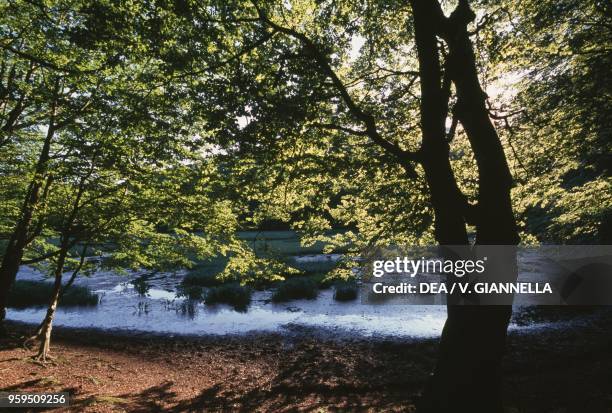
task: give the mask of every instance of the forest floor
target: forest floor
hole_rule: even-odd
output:
[[[72,396],[70,408],[62,411],[113,412],[261,411],[272,412],[305,411],[413,411],[415,402],[435,362],[437,341],[375,338],[339,338],[312,330],[296,331],[290,334],[260,334],[241,336],[199,337],[141,335],[85,329],[55,328],[52,344],[53,362],[44,365],[31,361],[32,352],[22,348],[23,339],[33,326],[9,322],[10,337],[0,340],[0,391],[28,391],[35,392],[68,391]],[[505,404],[509,413],[587,413],[612,412],[612,317],[605,318],[566,329],[546,329],[535,332],[511,333],[505,363]]]

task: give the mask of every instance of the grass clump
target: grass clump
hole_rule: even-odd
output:
[[[272,302],[284,302],[297,299],[314,299],[318,296],[319,287],[315,279],[308,277],[297,277],[288,279],[280,283],[279,284],[272,296]]]
[[[53,283],[42,281],[17,280],[10,289],[8,300],[8,307],[16,308],[37,307],[48,305],[53,292]],[[94,306],[98,304],[99,298],[97,294],[93,293],[86,287],[73,285],[66,290],[59,301],[59,306]]]
[[[251,301],[251,289],[245,286],[243,286],[237,283],[229,283],[231,284],[226,284],[216,287],[210,288],[207,292],[204,300],[207,305],[211,305],[220,303],[224,304],[228,304],[234,307],[238,311],[246,311],[247,308]]]
[[[178,295],[181,296],[186,297],[193,300],[198,300],[203,298],[203,287],[196,285],[181,285],[178,289]]]
[[[334,300],[339,301],[351,301],[357,299],[358,295],[358,285],[354,282],[340,282],[335,285]]]

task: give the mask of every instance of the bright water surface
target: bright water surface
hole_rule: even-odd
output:
[[[135,290],[131,281],[147,274],[142,272],[135,272],[128,275],[119,275],[109,272],[99,272],[92,276],[78,278],[75,284],[87,286],[100,296],[100,303],[95,307],[71,307],[58,309],[55,325],[123,330],[137,332],[203,335],[241,334],[252,332],[289,332],[293,329],[303,327],[316,327],[339,333],[366,336],[389,336],[423,338],[440,336],[446,316],[445,306],[435,306],[363,305],[360,300],[342,303],[333,300],[333,290],[322,290],[316,300],[298,300],[280,304],[270,302],[271,291],[254,292],[252,302],[247,312],[238,312],[228,305],[209,306],[177,296],[176,291],[185,273],[166,274],[159,273],[146,279],[150,288],[144,297]],[[9,319],[38,324],[44,316],[45,308],[11,309],[6,312]],[[22,266],[17,279],[43,280],[45,276],[31,268]],[[330,259],[328,255],[299,257],[305,260]],[[540,324],[527,327],[511,326],[511,329],[532,329],[547,326]]]

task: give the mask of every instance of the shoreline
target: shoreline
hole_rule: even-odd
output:
[[[90,333],[121,337],[168,338],[168,337],[190,339],[248,338],[255,336],[280,336],[289,338],[294,337],[306,336],[343,341],[362,340],[410,342],[435,341],[439,339],[439,335],[419,335],[380,333],[369,333],[357,328],[349,328],[342,326],[307,325],[296,322],[289,322],[277,328],[267,329],[255,329],[237,333],[233,332],[214,333],[208,332],[189,333],[167,330],[134,329],[129,327],[114,327],[108,328],[102,327],[84,326],[54,325],[53,330],[54,335],[63,331],[70,331]],[[509,328],[509,334],[537,334],[551,330],[561,330],[571,328],[582,328],[612,318],[612,306],[586,307],[565,307],[547,306],[537,307],[534,306],[514,309]],[[30,329],[34,330],[38,323],[18,320],[8,318],[5,323],[16,327],[20,330]]]

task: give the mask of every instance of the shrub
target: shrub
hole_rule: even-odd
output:
[[[8,307],[19,308],[47,306],[53,293],[53,284],[49,282],[24,280],[17,280],[10,289],[8,300]],[[99,298],[97,294],[93,293],[86,287],[73,285],[66,290],[59,301],[59,306],[93,306],[98,304]]]
[[[314,279],[307,277],[300,277],[296,278],[291,278],[284,281],[279,284],[272,296],[272,302],[284,302],[296,299],[314,299],[317,297],[319,289],[317,283]]]
[[[352,282],[340,282],[335,285],[334,299],[338,301],[350,301],[355,300],[358,296],[358,288],[356,283]]]
[[[334,279],[332,278],[328,278],[326,273],[318,273],[320,274],[315,274],[309,277],[312,279],[317,283],[319,289],[324,290],[331,288],[334,284]]]
[[[226,284],[216,287],[210,288],[207,292],[205,298],[205,304],[210,305],[220,303],[232,305],[237,311],[246,311],[247,308],[251,301],[251,289],[245,286],[242,286],[237,283],[229,283],[231,284]]]

